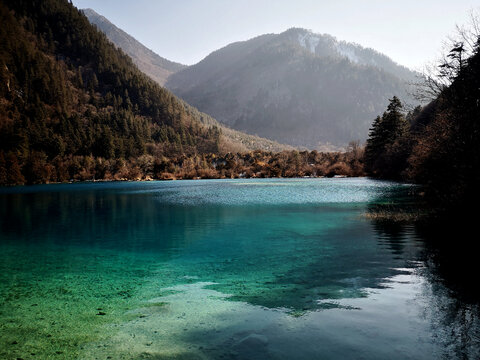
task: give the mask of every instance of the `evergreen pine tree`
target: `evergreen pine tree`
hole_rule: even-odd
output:
[[[408,155],[408,140],[409,124],[402,111],[403,106],[398,98],[395,95],[390,101],[386,111],[382,117],[377,117],[374,122],[370,130],[365,151],[365,166],[366,172],[370,175],[385,178],[397,178],[405,167],[405,164],[401,169],[396,168],[404,164]]]

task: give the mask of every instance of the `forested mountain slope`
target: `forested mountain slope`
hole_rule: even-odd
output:
[[[184,103],[138,70],[129,57],[114,47],[105,36],[92,26],[84,15],[65,0],[7,0],[0,3],[0,150],[0,163],[9,178],[1,181],[8,183],[59,181],[77,176],[93,159],[115,160],[135,158],[145,155],[168,156],[182,154],[217,152],[221,137],[218,127],[202,125],[201,114],[186,107]],[[120,161],[115,166],[122,166]]]

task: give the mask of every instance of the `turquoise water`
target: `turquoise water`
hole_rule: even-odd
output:
[[[316,359],[399,359],[478,358],[480,354],[478,305],[465,301],[444,281],[424,236],[413,226],[384,224],[367,219],[364,214],[376,204],[401,202],[409,198],[412,186],[364,179],[284,179],[278,180],[209,180],[166,182],[103,183],[48,185],[0,189],[0,358],[11,359]]]

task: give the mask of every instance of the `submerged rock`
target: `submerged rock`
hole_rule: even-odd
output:
[[[253,333],[238,341],[233,347],[238,354],[238,359],[264,359],[267,357],[268,351],[267,347],[269,342],[267,337],[264,335]]]

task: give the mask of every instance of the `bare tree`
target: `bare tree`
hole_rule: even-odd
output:
[[[471,10],[468,23],[465,25],[456,25],[455,34],[446,41],[443,46],[442,54],[438,60],[434,63],[426,64],[423,71],[416,84],[415,98],[420,101],[427,102],[434,100],[450,85],[454,79],[461,75],[462,70],[467,64],[468,58],[474,54],[479,45],[480,35],[480,10]]]

